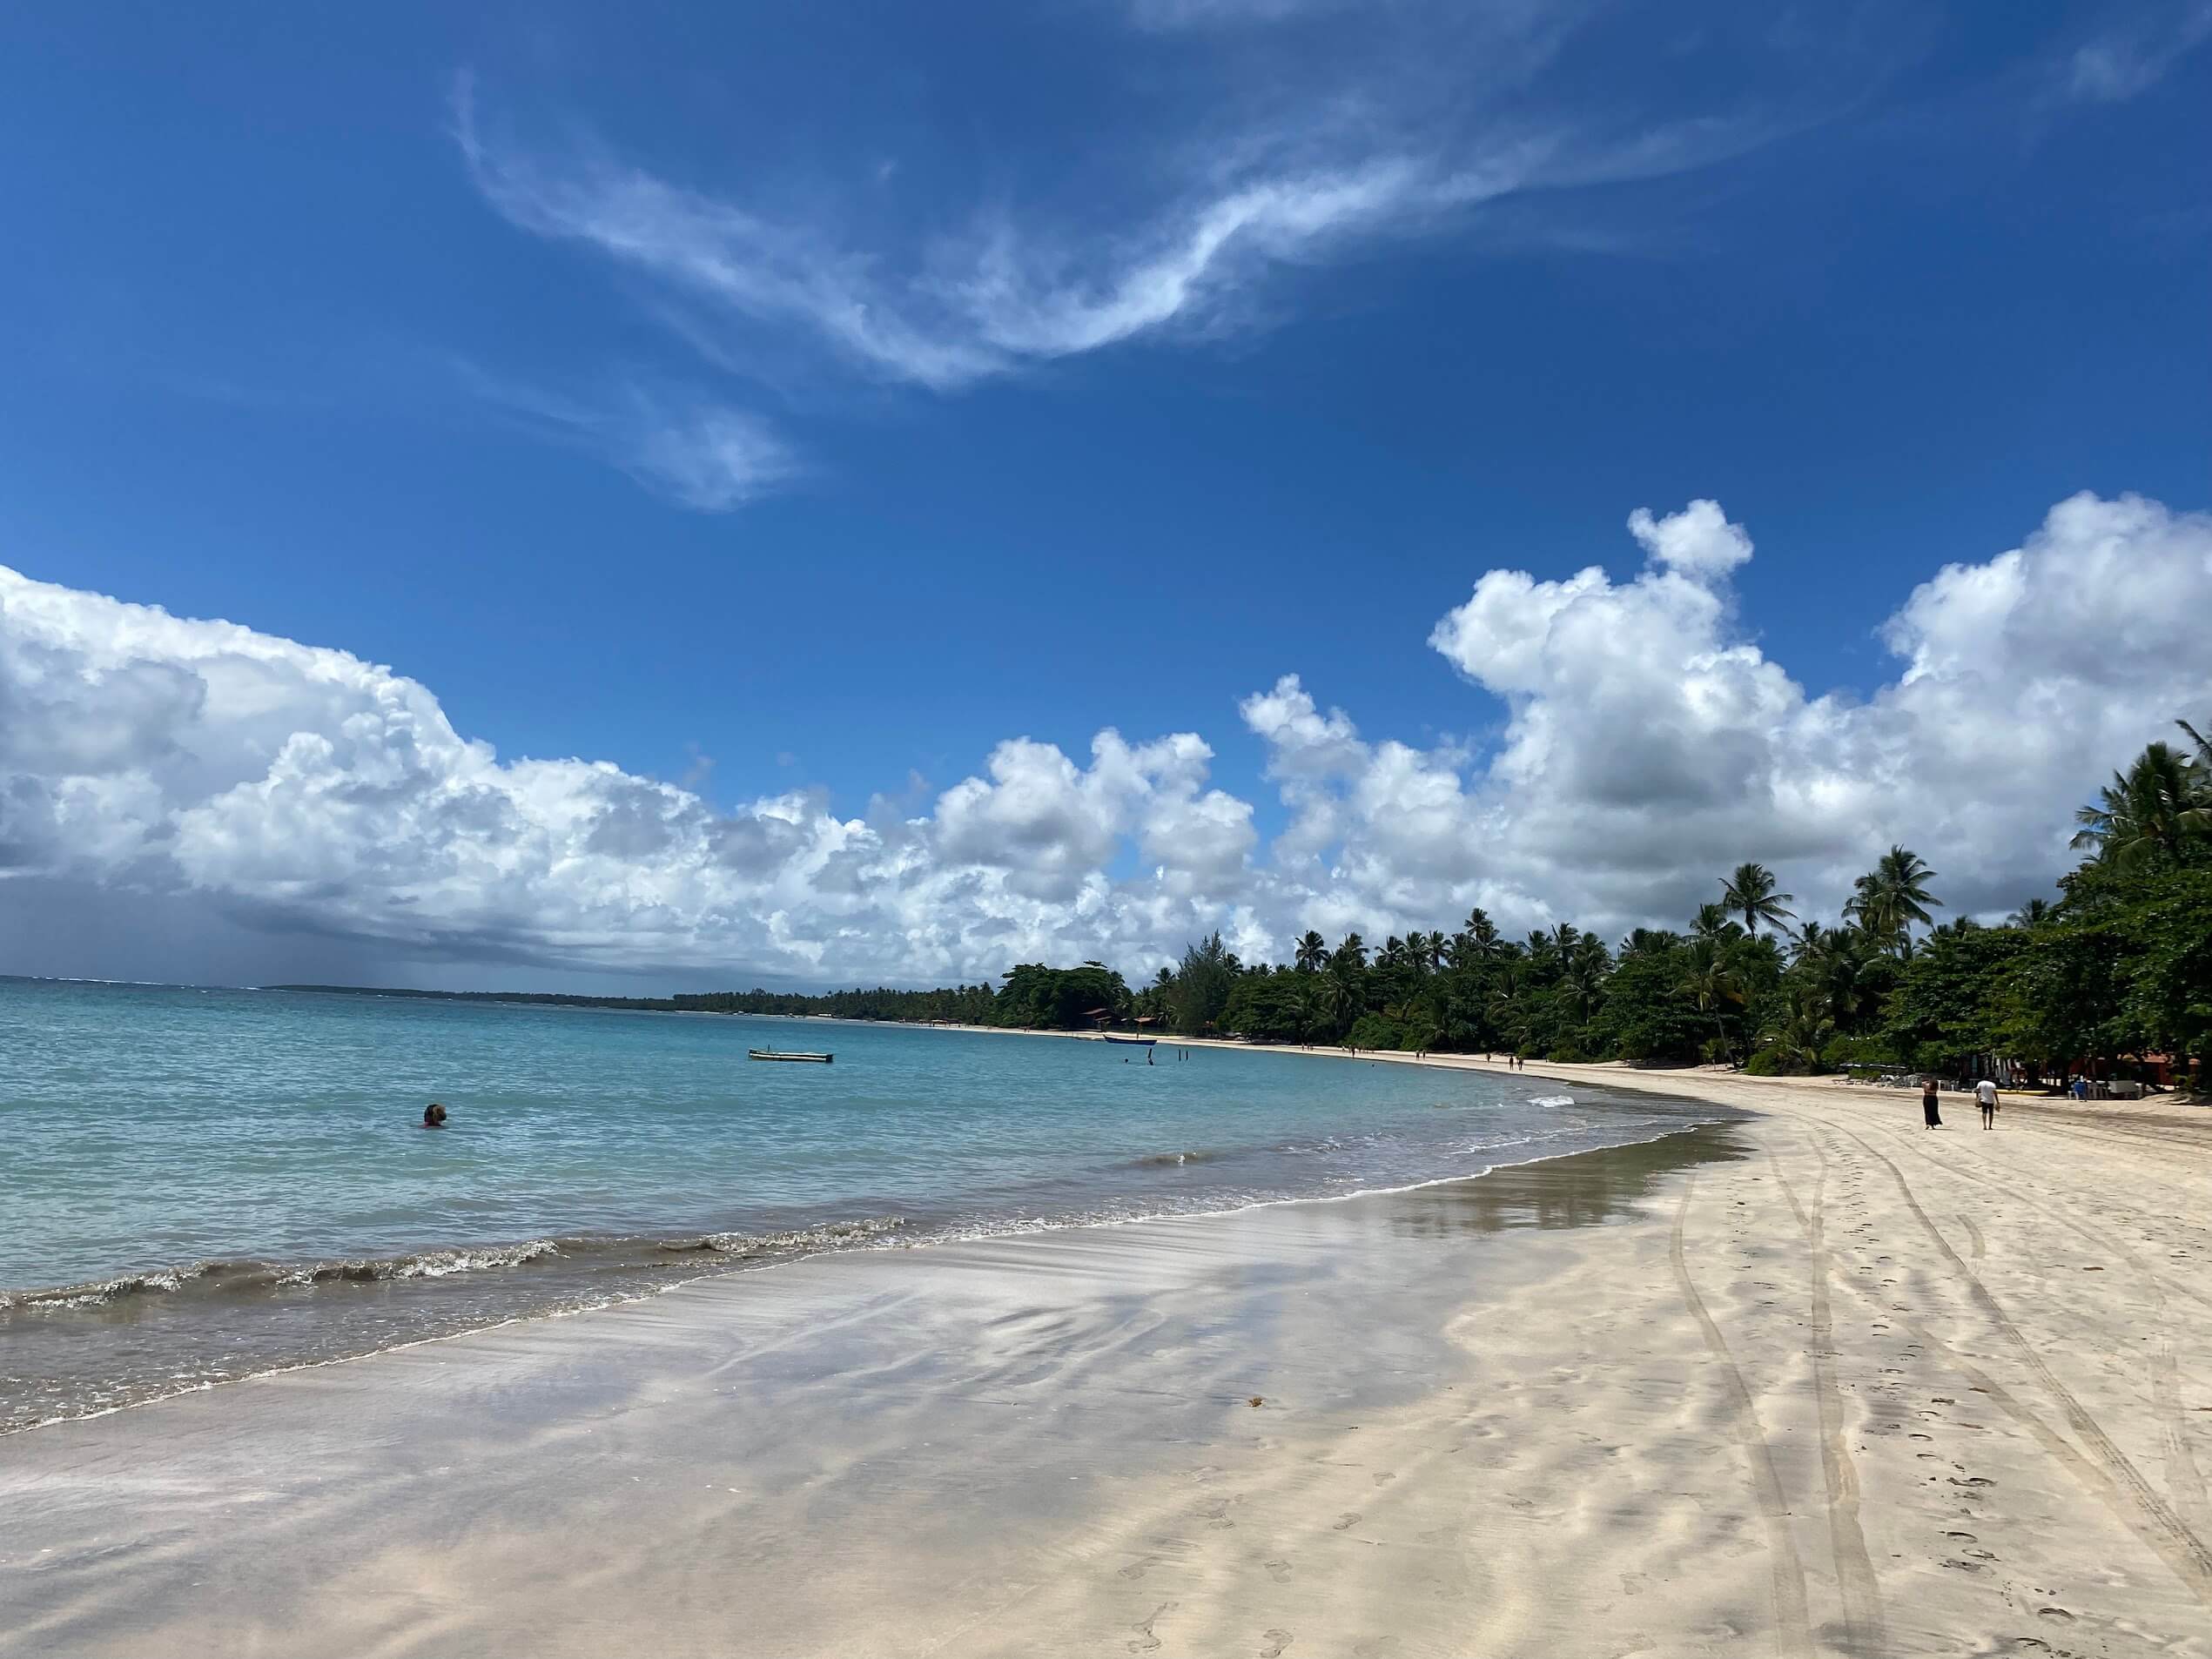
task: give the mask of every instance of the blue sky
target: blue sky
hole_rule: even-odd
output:
[[[1728,628],[1805,689],[1874,698],[1899,670],[1879,631],[1945,564],[1992,560],[2078,492],[2206,506],[2212,9],[2203,4],[1671,8],[1257,0],[1065,0],[1023,8],[247,8],[221,18],[160,6],[18,10],[0,24],[0,205],[14,253],[0,265],[0,561],[33,580],[347,652],[427,686],[455,729],[508,757],[581,758],[691,789],[716,814],[797,789],[850,820],[881,795],[916,815],[1021,735],[1086,762],[1093,733],[1205,735],[1211,787],[1247,804],[1263,851],[1301,809],[1240,704],[1288,673],[1360,729],[1480,769],[1511,744],[1512,698],[1429,640],[1486,570],[1638,572],[1628,514],[1713,499],[1760,549],[1731,574]],[[982,943],[879,968],[924,977],[992,957]],[[1130,829],[1098,865],[1115,883],[1155,862]],[[2155,735],[2162,682],[2127,728]],[[548,973],[595,959],[549,946]]]

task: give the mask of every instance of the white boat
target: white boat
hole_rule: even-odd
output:
[[[832,1063],[835,1056],[828,1052],[802,1052],[754,1049],[749,1051],[749,1058],[757,1061]]]
[[[1151,1037],[1135,1036],[1110,1032],[1101,1032],[1100,1037],[1105,1043],[1150,1048],[1155,1045],[1157,1039]]]

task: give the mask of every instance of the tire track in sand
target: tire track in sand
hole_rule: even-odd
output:
[[[2149,1389],[2153,1408],[2160,1420],[2169,1488],[2184,1520],[2200,1527],[2212,1520],[2204,1480],[2190,1447],[2191,1427],[2180,1399],[2176,1363],[2169,1333],[2166,1277],[2115,1232],[2075,1218],[2072,1207],[2038,1199],[1986,1172],[1958,1167],[1915,1145],[1915,1152],[1939,1170],[1999,1192],[2020,1208],[2068,1228],[2101,1252],[2108,1252],[2136,1273],[2153,1303],[2152,1321],[2158,1332],[2159,1348],[2152,1354]],[[1972,1220],[1962,1213],[1957,1218],[1970,1234],[1974,1259],[1984,1258],[1983,1237]],[[2177,1281],[2169,1286],[2191,1300],[2212,1307],[2212,1300]]]
[[[1787,1508],[1774,1462],[1758,1421],[1755,1401],[1722,1335],[1696,1288],[1688,1270],[1684,1240],[1685,1219],[1697,1182],[1693,1174],[1685,1180],[1671,1233],[1670,1253],[1674,1278],[1725,1380],[1731,1423],[1750,1466],[1753,1492],[1769,1548],[1778,1636],[1785,1651],[1811,1656],[1813,1652],[1803,1570],[1790,1530]]]
[[[1890,1649],[1878,1580],[1859,1522],[1859,1487],[1846,1436],[1844,1401],[1835,1371],[1837,1356],[1829,1291],[1829,1255],[1825,1246],[1824,1195],[1829,1171],[1825,1152],[1814,1144],[1821,1165],[1811,1198],[1808,1242],[1812,1282],[1812,1357],[1831,1543],[1849,1651],[1877,1659]]]
[[[2075,1399],[1926,1213],[1898,1165],[1855,1132],[1839,1128],[1887,1168],[1907,1206],[1961,1280],[1975,1306],[2012,1347],[2019,1359],[2058,1407],[2061,1415],[2107,1478],[2108,1488],[2101,1496],[2120,1496],[2129,1501],[2114,1506],[2121,1519],[2160,1555],[2202,1602],[2212,1607],[2212,1551],[2134,1466],[2099,1423]]]

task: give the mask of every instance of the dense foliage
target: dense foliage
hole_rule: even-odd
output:
[[[1477,909],[1453,933],[1415,931],[1373,949],[1356,933],[1331,944],[1315,931],[1300,939],[1288,964],[1245,966],[1212,937],[1137,996],[1134,1005],[1178,1033],[1233,1032],[1258,1041],[1343,1044],[1361,1048],[1506,1051],[1562,1060],[1618,1059],[1652,1065],[1727,1059],[1764,1072],[1805,1072],[1884,1063],[1960,1074],[1992,1055],[2057,1071],[2160,1051],[2185,1065],[2212,1049],[2212,744],[2184,722],[2190,750],[2155,742],[2078,815],[2082,863],[2052,899],[2031,898],[2002,926],[1935,923],[1937,874],[1907,848],[1893,846],[1856,884],[1838,923],[1799,922],[1767,868],[1740,864],[1681,931],[1638,929],[1613,944],[1566,923],[1510,941]]]

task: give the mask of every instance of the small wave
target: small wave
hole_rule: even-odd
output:
[[[1222,1156],[1219,1152],[1193,1150],[1147,1154],[1130,1160],[1121,1167],[1129,1168],[1178,1167],[1188,1165],[1215,1161]]]
[[[394,1257],[332,1259],[289,1264],[252,1259],[211,1259],[69,1286],[0,1293],[0,1311],[81,1309],[104,1306],[139,1296],[181,1293],[235,1294],[342,1282],[375,1282],[439,1278],[481,1270],[517,1266],[561,1253],[555,1239],[540,1239],[511,1245],[435,1248]]]
[[[809,1228],[765,1234],[722,1232],[659,1240],[657,1249],[669,1253],[705,1253],[742,1258],[774,1253],[858,1246],[884,1239],[905,1226],[905,1219],[898,1215],[830,1223]]]
[[[508,1246],[434,1249],[391,1259],[364,1259],[314,1263],[279,1272],[274,1283],[280,1287],[344,1281],[369,1282],[444,1278],[457,1273],[521,1266],[562,1253],[555,1239],[541,1239]]]
[[[1570,1095],[1561,1094],[1536,1097],[1530,1103],[1536,1106],[1547,1109],[1554,1109],[1576,1105],[1575,1098]]]

